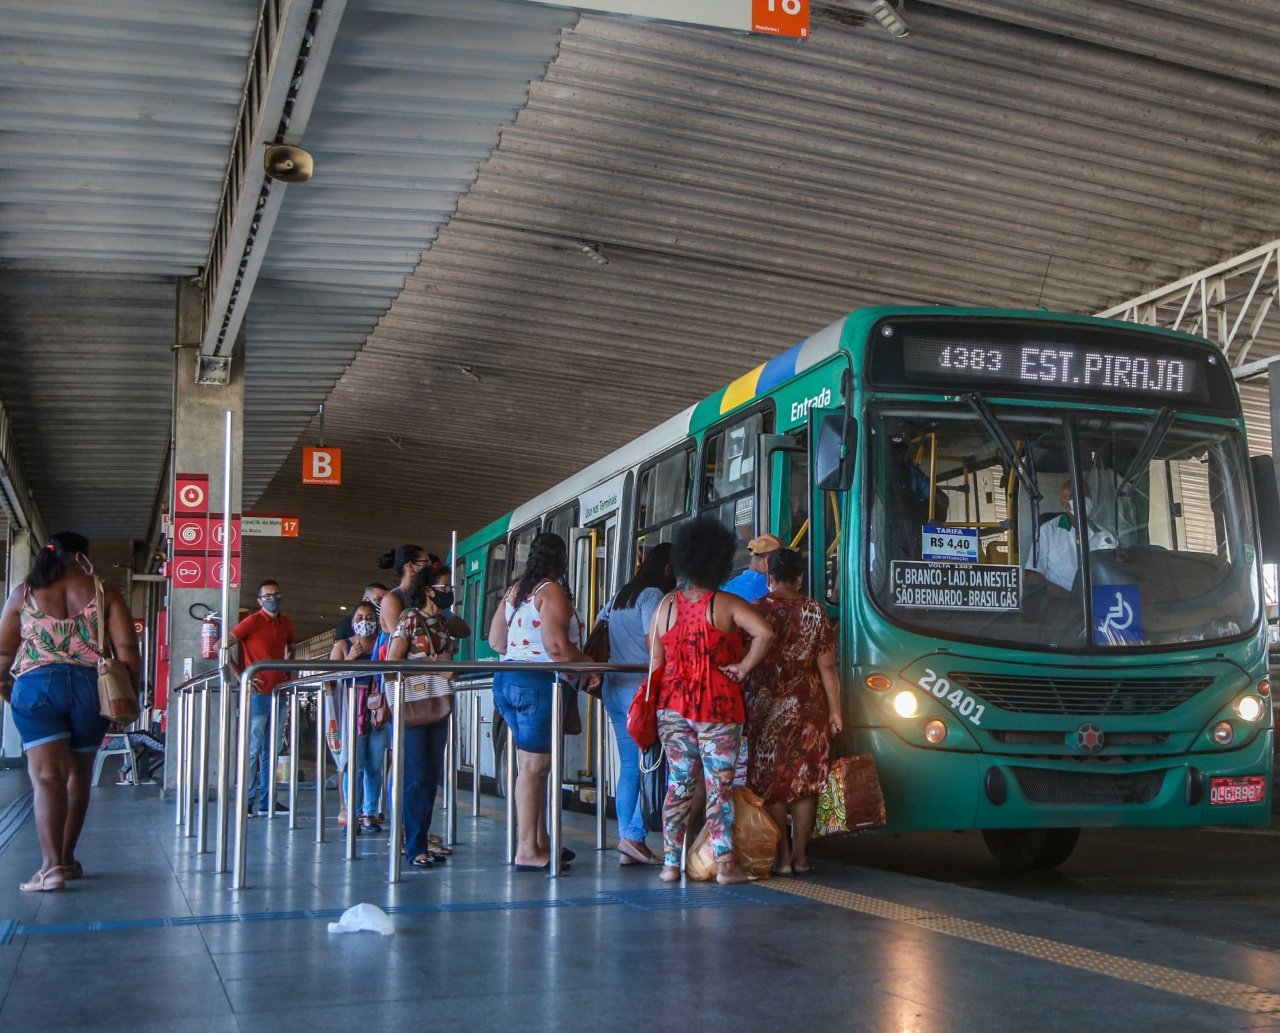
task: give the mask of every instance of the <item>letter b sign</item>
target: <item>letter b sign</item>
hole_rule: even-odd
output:
[[[303,451],[303,466],[302,481],[304,485],[341,485],[341,448],[320,448],[306,447]]]

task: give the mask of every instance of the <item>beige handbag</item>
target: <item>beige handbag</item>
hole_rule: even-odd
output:
[[[449,716],[452,712],[454,691],[451,679],[441,674],[423,674],[404,677],[402,702],[405,727],[418,727],[433,724]],[[409,635],[410,651],[435,661],[439,656],[426,621],[418,612],[416,629],[412,624],[408,630],[420,632]]]
[[[98,662],[98,690],[101,715],[116,725],[127,726],[137,721],[140,715],[138,696],[133,685],[132,674],[126,665],[115,657],[105,630],[106,618],[103,586],[100,578],[94,576],[96,611],[95,645],[100,658]]]

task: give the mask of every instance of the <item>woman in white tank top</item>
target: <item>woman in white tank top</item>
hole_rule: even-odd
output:
[[[525,569],[495,614],[489,630],[489,643],[513,669],[494,675],[494,703],[511,729],[518,752],[519,772],[516,783],[515,801],[519,833],[514,867],[519,871],[545,871],[550,863],[549,840],[546,824],[547,782],[550,766],[553,672],[540,670],[520,671],[518,665],[545,662],[591,662],[581,650],[581,628],[570,597],[560,580],[567,570],[567,550],[564,540],[554,533],[543,533],[533,540]],[[566,862],[573,854],[565,850]]]

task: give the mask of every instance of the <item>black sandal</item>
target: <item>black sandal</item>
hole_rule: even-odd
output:
[[[409,863],[413,866],[421,868],[430,867],[434,866],[434,861],[430,854],[420,854],[411,859]]]

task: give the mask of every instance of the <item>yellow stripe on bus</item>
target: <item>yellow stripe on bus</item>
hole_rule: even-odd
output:
[[[762,364],[731,383],[726,389],[721,401],[720,411],[722,415],[751,400],[755,397],[758,383],[764,367]]]

